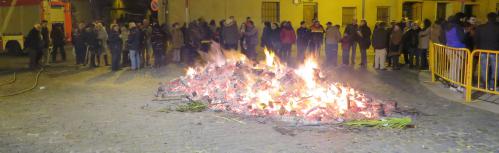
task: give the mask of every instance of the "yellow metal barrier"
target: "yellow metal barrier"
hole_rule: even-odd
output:
[[[436,82],[436,75],[444,80],[461,87],[466,88],[469,84],[467,79],[471,71],[469,65],[468,65],[471,61],[470,57],[471,53],[468,49],[464,48],[454,48],[446,46],[439,44],[432,44],[430,50],[430,65],[432,76],[432,80]]]
[[[498,60],[499,51],[483,50],[474,50],[470,56],[471,60],[469,63],[469,67],[472,71],[469,74],[467,79],[468,87],[466,93],[466,101],[469,102],[471,101],[471,91],[474,90],[484,92],[491,94],[499,94],[498,83],[498,78],[499,74],[498,70]]]

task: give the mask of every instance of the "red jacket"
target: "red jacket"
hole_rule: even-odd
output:
[[[284,44],[294,44],[296,41],[296,35],[294,30],[292,29],[288,29],[282,28],[280,32],[281,43]]]

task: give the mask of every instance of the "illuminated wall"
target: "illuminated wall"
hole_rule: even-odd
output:
[[[300,0],[303,2],[295,4],[292,0],[189,0],[189,20],[193,20],[203,16],[206,19],[214,19],[218,21],[232,15],[235,16],[239,23],[249,16],[257,23],[261,23],[261,13],[262,1],[280,2],[280,20],[290,20],[295,27],[303,20],[304,8],[304,3],[315,2],[318,4],[318,18],[323,24],[330,21],[334,24],[342,24],[342,7],[356,7],[356,19],[362,19],[362,0]],[[440,1],[430,0],[365,0],[365,18],[372,27],[377,20],[377,11],[378,7],[388,7],[390,20],[400,21],[403,16],[403,4],[406,2],[415,2],[421,8],[420,13],[420,20],[427,19],[436,20],[437,3],[447,3],[446,13],[446,17],[462,10],[462,5],[460,0],[444,0]],[[474,5],[473,10],[473,14],[477,16],[479,20],[484,21],[488,12],[496,11],[496,7],[499,0],[466,0],[464,5]],[[177,22],[183,23],[186,19],[185,6],[185,0],[169,0],[168,8],[169,12],[168,18],[170,23]]]

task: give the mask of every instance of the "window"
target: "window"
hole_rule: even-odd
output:
[[[390,19],[390,8],[386,6],[382,6],[377,8],[377,20],[378,22],[382,22],[389,23]]]
[[[280,22],[280,6],[279,2],[262,2],[262,22]]]
[[[313,3],[312,2],[308,3],[304,3],[303,8],[303,21],[310,25],[312,22],[312,21],[317,19],[318,15],[318,7],[317,3]]]
[[[446,18],[447,4],[448,3],[437,3],[437,20],[440,19],[444,19]]]
[[[353,19],[356,19],[356,7],[343,7],[342,10],[342,25],[344,26],[352,23]]]

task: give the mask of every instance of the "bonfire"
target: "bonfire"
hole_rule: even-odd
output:
[[[227,112],[250,116],[262,116],[273,117],[285,120],[300,120],[304,122],[329,123],[335,123],[353,120],[372,119],[379,119],[391,113],[396,107],[396,102],[387,102],[367,96],[363,93],[351,87],[340,83],[328,82],[324,73],[320,71],[317,59],[311,56],[306,59],[302,65],[297,68],[292,68],[281,62],[272,51],[265,50],[265,59],[258,62],[250,60],[238,51],[224,51],[218,43],[213,43],[211,49],[207,52],[199,52],[204,62],[202,65],[188,68],[186,75],[160,85],[157,96],[177,96],[182,95],[192,101],[200,101],[206,103],[210,110]]]

